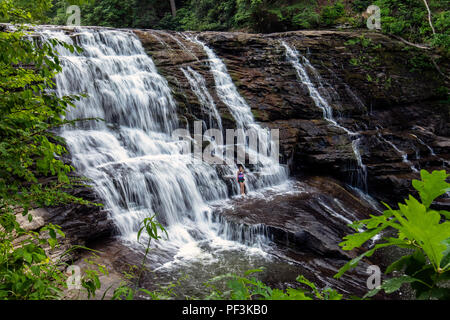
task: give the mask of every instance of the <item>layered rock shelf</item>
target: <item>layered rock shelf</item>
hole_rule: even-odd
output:
[[[419,176],[404,159],[402,154],[378,135],[392,142],[417,168],[436,169],[448,168],[450,156],[450,110],[443,100],[442,90],[447,84],[431,65],[421,70],[414,68],[411,59],[427,59],[422,53],[397,40],[378,33],[346,31],[305,31],[271,34],[267,35],[223,32],[207,32],[184,34],[173,32],[146,30],[134,30],[153,59],[159,70],[168,80],[178,102],[180,120],[190,122],[205,118],[198,101],[180,68],[191,67],[202,75],[223,119],[224,127],[233,128],[233,120],[227,108],[217,96],[214,82],[205,52],[189,39],[196,37],[208,44],[225,63],[232,78],[240,93],[250,106],[256,120],[266,127],[280,129],[282,161],[289,164],[294,174],[315,174],[328,175],[347,182],[354,178],[357,165],[351,140],[346,132],[329,124],[323,117],[321,110],[316,107],[305,85],[299,80],[293,67],[287,60],[281,41],[287,42],[308,58],[314,66],[322,79],[320,91],[332,100],[332,107],[339,123],[348,129],[361,134],[360,150],[363,163],[368,167],[368,192],[381,200],[395,203],[411,192],[410,181]],[[357,41],[362,38],[368,39],[369,45],[364,46]]]

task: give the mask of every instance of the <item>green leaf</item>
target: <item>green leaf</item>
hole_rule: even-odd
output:
[[[308,286],[315,291],[317,291],[317,288],[314,283],[313,283],[307,279],[302,275],[300,275],[296,278],[296,282],[297,281]]]
[[[244,276],[247,276],[251,274],[256,273],[263,272],[263,270],[261,269],[250,269],[252,270],[247,270],[244,274]]]
[[[55,238],[49,238],[48,240],[48,244],[50,245],[52,249],[56,247],[55,246],[59,243],[58,242]]]
[[[446,220],[450,220],[450,212],[448,211],[443,210],[439,211],[439,215],[440,213]]]
[[[408,239],[417,241],[424,251],[432,264],[437,268],[440,264],[444,252],[447,248],[443,241],[450,237],[450,222],[447,221],[440,223],[441,218],[439,213],[435,211],[427,211],[426,207],[417,201],[414,197],[410,196],[405,205],[399,204],[400,210],[404,217],[398,214],[395,215],[402,227],[401,232],[406,235]]]
[[[49,234],[52,239],[56,239],[56,233],[54,229],[49,229]]]
[[[380,292],[381,290],[381,286],[377,288],[375,288],[373,289],[364,295],[362,299],[365,299],[370,298],[374,296]]]
[[[323,297],[320,293],[315,284],[313,283],[307,279],[302,275],[298,276],[295,280],[301,283],[306,285],[311,288],[318,299],[323,299]]]
[[[406,255],[397,260],[387,267],[385,273],[388,274],[394,271],[401,271],[409,264],[410,264],[413,257],[412,255]]]
[[[381,243],[383,244],[378,244],[373,247],[372,249],[365,252],[359,256],[351,260],[347,263],[339,270],[337,274],[334,275],[334,278],[338,278],[342,277],[343,274],[349,270],[355,268],[362,259],[366,257],[370,257],[377,250],[384,247],[390,246],[393,244],[389,243]]]
[[[450,238],[448,238],[441,242],[446,246],[446,249],[443,253],[443,257],[441,261],[440,266],[442,269],[446,269],[446,268],[450,267]]]
[[[421,280],[410,276],[405,275],[403,276],[397,277],[384,281],[381,287],[387,294],[397,291],[403,284],[408,283],[416,282],[421,282]]]
[[[339,244],[342,248],[344,250],[352,250],[355,248],[359,247],[379,233],[387,227],[387,225],[385,225],[375,229],[362,232],[355,233],[344,237],[344,241]]]
[[[330,288],[326,288],[328,289],[323,290],[323,293],[325,297],[325,300],[342,300],[343,295],[338,293],[336,290]]]
[[[284,294],[284,298],[280,293],[279,296],[280,299],[278,299],[276,298],[276,294],[274,295],[272,295],[272,300],[293,300],[299,301],[308,300],[312,300],[312,298],[307,296],[303,291],[298,289],[289,288],[286,290],[286,294]]]
[[[35,276],[39,276],[41,271],[41,270],[40,266],[31,266],[30,268],[32,272]]]
[[[446,182],[448,175],[445,170],[438,171],[434,171],[430,174],[427,170],[421,170],[420,174],[421,174],[422,181],[417,180],[413,180],[412,184],[414,188],[418,191],[422,201],[423,205],[427,208],[429,208],[433,201],[438,197],[446,193],[450,189],[450,184]]]
[[[250,296],[248,290],[244,284],[240,281],[236,279],[231,279],[233,280],[228,281],[227,285],[232,291],[232,299],[235,300],[249,300]]]
[[[29,264],[31,264],[33,260],[32,255],[32,254],[25,251],[23,253],[23,259]]]

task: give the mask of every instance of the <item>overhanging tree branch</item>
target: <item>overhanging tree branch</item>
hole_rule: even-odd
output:
[[[428,17],[429,23],[431,27],[433,34],[434,35],[436,34],[435,29],[432,22],[432,18],[431,11],[428,4],[426,0],[423,0],[424,3],[427,9],[428,13]]]
[[[432,62],[439,74],[448,80],[450,80],[450,77],[443,73],[442,71],[433,57],[430,57],[430,58]]]
[[[431,50],[432,48],[428,46],[421,44],[415,44],[411,42],[410,42],[403,38],[399,36],[391,34],[390,36],[391,36],[404,43],[410,46],[416,47],[416,48],[424,50]],[[435,60],[431,55],[430,58],[430,59],[432,63],[436,69],[439,74],[448,80],[450,80],[450,77],[443,73],[442,71]]]
[[[431,50],[431,47],[423,44],[416,44],[409,41],[397,35],[391,34],[389,35],[400,41],[410,46],[416,47],[417,48],[425,50]]]

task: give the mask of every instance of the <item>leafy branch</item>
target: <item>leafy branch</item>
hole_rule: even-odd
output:
[[[385,203],[387,210],[380,216],[374,216],[354,223],[350,226],[356,230],[365,227],[365,231],[346,236],[340,245],[343,250],[352,250],[361,246],[376,235],[381,234],[385,229],[389,228],[396,231],[396,237],[383,238],[381,243],[376,244],[372,249],[367,251],[350,261],[340,269],[335,278],[341,277],[344,273],[353,268],[365,257],[370,257],[376,251],[382,248],[393,246],[411,249],[413,253],[402,257],[390,265],[386,270],[387,274],[397,271],[403,271],[404,275],[387,280],[379,287],[369,292],[366,296],[372,296],[381,290],[391,293],[399,289],[403,283],[410,283],[419,299],[431,298],[446,299],[450,298],[450,289],[442,286],[443,282],[450,280],[450,221],[449,223],[450,212],[443,210],[439,211],[432,208],[434,200],[450,191],[450,184],[446,181],[449,176],[444,170],[429,172],[421,170],[421,180],[413,180],[412,184],[419,194],[420,201],[411,195],[406,199],[404,204],[399,203],[399,209],[395,210]]]

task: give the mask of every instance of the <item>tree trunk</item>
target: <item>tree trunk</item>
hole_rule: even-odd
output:
[[[428,13],[428,17],[429,23],[431,27],[433,34],[433,36],[436,32],[435,31],[434,25],[433,27],[432,20],[431,11],[428,4],[426,0],[423,0],[424,3],[427,9]]]
[[[176,11],[177,11],[176,7],[175,0],[170,0],[170,4],[173,17],[177,16],[176,15]]]

